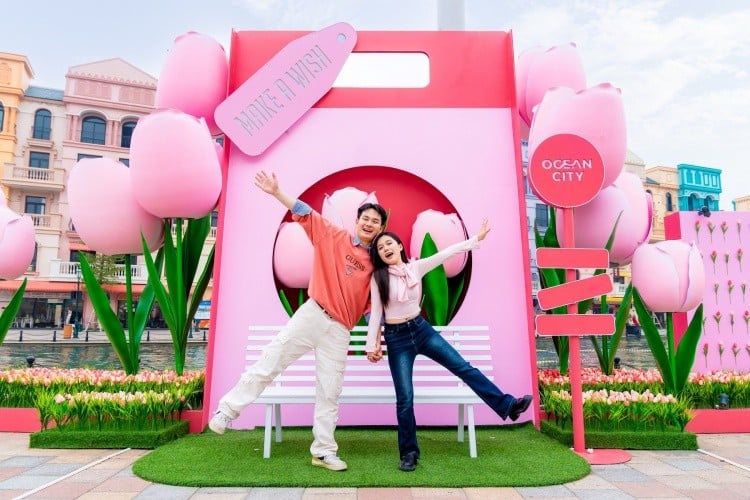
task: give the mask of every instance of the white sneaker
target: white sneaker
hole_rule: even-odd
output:
[[[312,465],[326,468],[333,471],[343,471],[347,470],[347,464],[341,459],[337,456],[333,454],[319,457],[312,456]]]
[[[217,411],[209,422],[208,425],[210,429],[214,432],[218,434],[223,434],[231,422],[232,418],[220,411]]]

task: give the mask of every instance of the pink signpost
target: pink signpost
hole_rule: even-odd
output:
[[[572,398],[573,450],[592,464],[610,464],[627,462],[631,458],[629,453],[622,450],[587,450],[585,446],[580,351],[580,335],[612,335],[615,329],[614,317],[610,314],[585,315],[577,314],[577,302],[611,292],[612,288],[611,278],[606,274],[577,280],[575,268],[606,268],[609,264],[608,252],[603,249],[575,249],[573,208],[590,202],[602,188],[605,172],[601,157],[593,145],[581,137],[571,134],[559,134],[550,137],[538,145],[529,161],[529,180],[536,194],[546,203],[562,210],[564,232],[560,248],[546,248],[537,250],[537,263],[539,268],[562,268],[566,270],[566,283],[539,291],[538,297],[539,303],[545,311],[567,304],[567,314],[541,315],[536,316],[537,332],[541,335],[560,335],[569,337],[571,394]]]

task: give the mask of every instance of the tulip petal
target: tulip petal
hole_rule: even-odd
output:
[[[669,253],[655,245],[642,245],[635,251],[632,262],[632,284],[638,291],[647,307],[654,312],[672,312],[678,309],[683,303],[683,296],[679,288],[679,274]]]
[[[352,236],[356,236],[356,230],[357,212],[360,206],[366,203],[377,203],[377,198],[374,192],[368,193],[353,187],[346,187],[336,191],[330,195],[325,195],[321,212],[321,215],[338,227],[345,228]]]
[[[705,288],[705,268],[700,251],[694,243],[691,244],[688,259],[688,271],[687,284],[684,301],[680,309],[681,312],[687,312],[697,307],[702,302]]]
[[[466,231],[462,222],[456,214],[447,214],[431,209],[419,213],[412,227],[412,235],[410,243],[410,252],[411,258],[419,258],[425,234],[429,233],[439,251],[466,239]],[[468,257],[467,253],[460,253],[445,261],[443,265],[447,277],[451,278],[457,275],[463,270]]]

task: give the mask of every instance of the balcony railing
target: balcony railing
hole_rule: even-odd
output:
[[[2,183],[10,187],[25,188],[31,188],[38,191],[55,192],[61,192],[64,188],[64,178],[65,172],[63,169],[49,168],[41,168],[17,166],[14,164],[6,163],[4,169]]]
[[[207,239],[214,239],[215,241],[217,234],[217,228],[215,227],[211,227],[207,236]],[[171,230],[173,239],[176,235],[176,226],[172,223]],[[187,229],[187,221],[183,221],[183,237]]]
[[[60,231],[62,227],[62,214],[42,214],[26,213],[32,220],[36,229],[46,229],[56,231]]]
[[[50,279],[57,281],[77,281],[80,274],[80,263],[66,261],[52,260],[50,263]],[[131,279],[134,284],[144,284],[147,282],[148,274],[146,265],[131,265]],[[119,283],[125,283],[126,279],[126,266],[122,264],[115,265],[114,280]]]

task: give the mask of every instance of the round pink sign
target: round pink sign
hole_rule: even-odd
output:
[[[562,208],[569,208],[584,205],[593,199],[601,189],[604,181],[604,167],[601,157],[596,149],[591,143],[579,136],[571,134],[558,134],[545,139],[534,151],[529,162],[528,174],[530,186],[540,199],[549,205]]]

